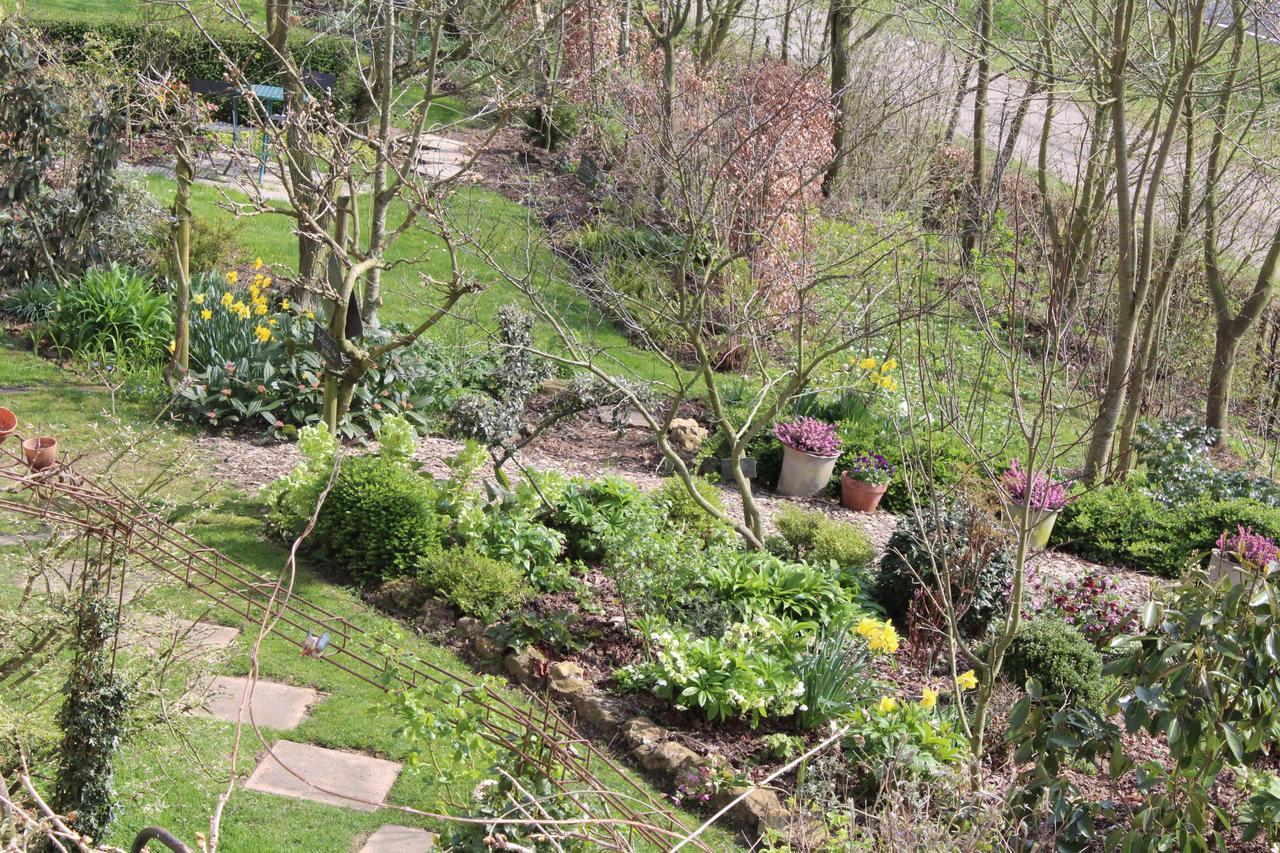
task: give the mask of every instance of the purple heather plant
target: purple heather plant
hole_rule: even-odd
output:
[[[1238,526],[1237,533],[1233,534],[1224,531],[1216,543],[1220,553],[1234,557],[1247,564],[1259,568],[1264,567],[1277,560],[1277,545],[1272,539],[1253,532],[1250,527]]]
[[[1054,481],[1042,472],[1035,474],[1030,483],[1027,473],[1021,469],[1019,461],[1015,458],[1011,460],[1009,469],[1001,476],[1001,483],[1009,498],[1016,505],[1030,505],[1030,509],[1052,512],[1061,511],[1071,499],[1068,493],[1071,486],[1071,481]]]
[[[839,455],[841,443],[836,434],[837,426],[811,417],[803,416],[793,421],[779,423],[774,426],[774,434],[781,443],[796,450],[822,457],[833,457]]]
[[[888,483],[892,476],[893,468],[881,454],[876,453],[870,454],[860,453],[852,462],[845,472],[851,479],[871,485],[882,485]]]

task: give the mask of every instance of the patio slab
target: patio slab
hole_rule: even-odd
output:
[[[247,789],[308,800],[370,812],[375,811],[392,787],[401,769],[401,764],[365,755],[338,751],[307,744],[281,740],[272,745],[272,754],[265,754],[244,785]]]
[[[248,722],[252,713],[252,721],[259,726],[281,730],[293,729],[306,718],[309,710],[320,698],[318,691],[305,687],[299,687],[259,679],[254,686],[250,704],[243,719]],[[251,679],[242,677],[216,676],[208,683],[204,701],[199,708],[192,709],[191,715],[231,722],[236,722],[244,692]]]
[[[426,853],[435,849],[435,834],[422,829],[395,825],[384,825],[372,834],[360,849],[358,853]]]
[[[194,650],[222,650],[231,646],[240,633],[238,628],[208,623],[169,619],[160,616],[146,615],[138,619],[142,634],[136,644],[152,648],[164,648],[177,637],[182,648]]]

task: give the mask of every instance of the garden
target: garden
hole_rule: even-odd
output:
[[[1089,168],[1073,176],[1013,155],[1031,103],[1082,67],[1097,33],[1070,40],[1033,15],[956,37],[939,9],[917,21],[839,5],[758,18],[731,7],[665,3],[640,11],[586,0],[532,12],[515,3],[176,2],[109,12],[44,2],[0,14],[0,747],[0,850],[454,850],[1267,849],[1279,841],[1280,512],[1274,239],[1269,253],[1222,235],[1255,227],[1227,209],[1239,175],[1222,165],[1225,128],[1270,114],[1270,95],[1240,96],[1237,78],[1268,88],[1274,56],[1244,60],[1252,35],[1224,24],[1216,52],[1174,15],[1145,34],[1168,54],[1131,58],[1152,80],[1089,78],[1080,87],[1124,92],[1162,163],[1135,177],[1105,139],[1119,116],[1058,94],[1082,116]],[[967,104],[971,60],[987,88],[994,54],[1031,80],[1009,135],[973,146],[990,118]],[[1178,81],[1183,70],[1217,107],[1203,117]],[[1176,134],[1186,133],[1186,170],[1166,164]],[[936,80],[933,50],[965,61]]]

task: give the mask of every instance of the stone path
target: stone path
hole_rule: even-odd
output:
[[[294,729],[306,718],[311,707],[323,697],[314,689],[258,679],[254,685],[244,720],[246,724],[251,720],[258,726],[280,730]],[[235,677],[218,675],[208,680],[197,689],[196,695],[204,694],[202,704],[191,711],[191,715],[230,722],[237,722],[242,700],[251,680],[246,677]]]
[[[371,835],[358,853],[424,853],[435,849],[435,834],[422,829],[393,825],[384,825]]]
[[[46,592],[50,594],[67,595],[79,588],[83,566],[82,561],[66,560],[56,566],[48,567],[34,578],[33,589],[39,592]],[[154,577],[136,570],[130,570],[125,573],[122,602],[127,603],[135,599],[147,586],[155,581]],[[7,580],[10,584],[21,587],[27,585],[28,573],[19,571],[10,575]],[[119,595],[119,578],[113,578],[108,593],[108,598],[114,601]]]
[[[402,770],[400,764],[375,757],[329,749],[280,739],[271,748],[271,752],[263,756],[245,784],[246,789],[372,812],[382,803]],[[310,781],[305,783],[299,776]]]
[[[239,635],[239,628],[143,613],[133,626],[126,625],[122,632],[125,646],[139,646],[154,650],[163,649],[172,645],[193,651],[219,651],[230,647]]]

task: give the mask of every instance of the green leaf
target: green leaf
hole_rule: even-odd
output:
[[[1221,729],[1233,756],[1235,757],[1237,763],[1242,763],[1244,759],[1244,751],[1242,739],[1231,724],[1225,722],[1221,724]]]

